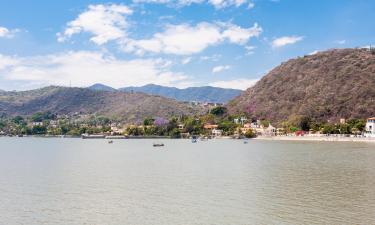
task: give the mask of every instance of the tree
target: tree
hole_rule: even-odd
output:
[[[171,138],[181,138],[181,134],[179,129],[177,128],[175,128],[171,130],[169,134]]]
[[[14,123],[18,125],[22,125],[26,124],[23,117],[21,116],[17,116],[13,118],[12,121]]]
[[[144,118],[143,125],[145,126],[149,126],[153,125],[154,121],[154,119],[152,118],[146,118],[145,120]]]
[[[47,130],[48,129],[44,126],[34,126],[32,129],[32,133],[36,135],[42,135],[46,134]]]
[[[222,106],[216,106],[218,107],[213,107],[215,108],[211,109],[210,113],[216,116],[220,116],[224,115],[227,111],[227,108]]]
[[[255,138],[256,136],[255,132],[251,129],[248,129],[245,134],[245,137],[248,138]]]
[[[311,120],[310,118],[306,116],[302,116],[298,122],[298,126],[301,130],[305,131],[309,131],[310,130]]]
[[[324,124],[323,127],[323,133],[326,134],[333,134],[338,133],[338,131],[335,125],[328,123],[326,124]]]
[[[219,129],[223,130],[224,134],[229,135],[235,134],[234,133],[238,125],[233,122],[228,120],[225,120],[220,123],[219,124],[218,129]]]
[[[260,122],[263,127],[268,127],[270,125],[270,121],[266,120],[261,120]]]
[[[34,122],[44,122],[42,121],[47,120],[56,119],[56,115],[51,113],[52,112],[46,111],[48,112],[39,112],[35,113],[31,116],[31,120]]]

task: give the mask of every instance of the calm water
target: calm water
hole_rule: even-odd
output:
[[[111,145],[104,140],[21,138],[0,138],[0,224],[8,225],[19,224],[35,225],[46,224],[81,225],[158,224],[162,225],[255,224],[375,224],[375,145],[363,143],[323,143],[258,141],[252,140],[246,145],[236,140],[216,140],[194,144],[186,140],[162,140],[167,145],[163,148],[152,148],[153,140],[117,140]]]

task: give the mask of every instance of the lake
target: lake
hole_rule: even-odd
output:
[[[95,140],[44,138],[4,138],[0,139],[0,224],[12,225],[16,224],[39,225],[43,224],[82,225],[156,224],[165,225],[252,224],[375,224],[375,145],[370,143],[308,142],[293,142],[250,140],[247,145],[239,140],[212,140],[193,144],[188,140],[161,140],[166,146],[158,148],[152,147],[154,140],[114,140],[114,144],[108,144],[106,140]]]

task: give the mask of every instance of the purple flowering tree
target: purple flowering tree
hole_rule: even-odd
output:
[[[155,117],[154,124],[155,126],[159,127],[163,127],[168,125],[169,121],[167,119],[159,117],[157,117],[156,119]]]

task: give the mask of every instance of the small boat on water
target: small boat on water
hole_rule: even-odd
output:
[[[193,135],[191,139],[192,144],[193,143],[197,143],[197,136]]]
[[[104,139],[105,137],[105,135],[98,134],[96,135],[83,134],[81,135],[82,139]]]
[[[248,138],[244,139],[243,143],[246,144],[248,144],[248,139],[246,139]]]
[[[162,143],[155,143],[154,142],[153,147],[162,147],[165,145]]]
[[[201,136],[200,141],[208,141],[208,137],[202,137]]]
[[[112,144],[113,142],[113,140],[109,140],[108,143],[108,144]]]

